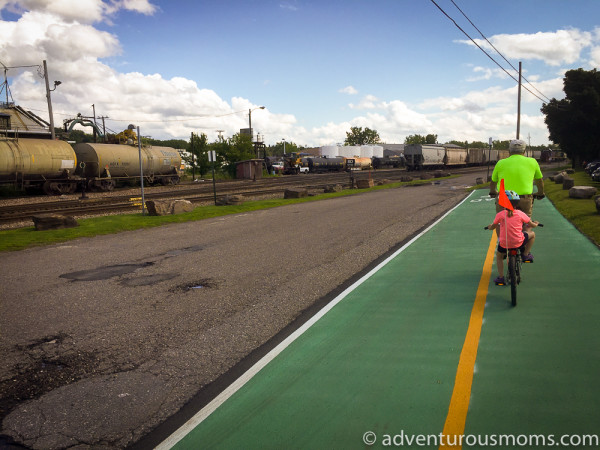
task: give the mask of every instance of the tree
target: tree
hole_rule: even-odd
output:
[[[551,99],[549,103],[543,105],[541,111],[545,116],[544,120],[549,130],[549,137],[554,143],[559,144],[562,149],[572,161],[573,167],[578,167],[584,159],[588,161],[600,157],[600,74],[595,68],[588,72],[580,68],[567,71],[563,80],[564,86],[565,98],[561,100]]]
[[[299,151],[297,144],[290,142],[285,141],[285,148],[283,140],[272,146],[269,146],[268,150],[268,154],[273,156],[280,155],[284,155],[284,148],[286,154],[295,153]]]
[[[236,171],[236,163],[242,161],[255,158],[254,148],[252,142],[252,136],[239,133],[228,139],[223,139],[210,145],[217,153],[217,166],[220,162],[224,169],[233,177],[235,177]]]
[[[206,134],[202,133],[199,135],[192,133],[190,138],[189,149],[189,156],[185,157],[186,162],[192,166],[194,171],[197,166],[202,177],[209,169],[208,155],[207,153],[209,149],[208,139]]]
[[[351,131],[346,133],[345,145],[359,145],[376,144],[380,142],[380,138],[378,132],[367,127],[363,131],[362,127],[351,127]]]

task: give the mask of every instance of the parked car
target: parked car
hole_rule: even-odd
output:
[[[600,167],[598,167],[592,174],[591,176],[592,180],[596,181],[600,181]]]
[[[595,170],[599,168],[600,166],[600,160],[594,160],[586,165],[584,169],[587,173],[591,174],[595,172]]]

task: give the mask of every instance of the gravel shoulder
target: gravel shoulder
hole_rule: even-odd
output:
[[[11,440],[34,449],[81,448],[122,448],[133,444],[169,418],[171,425],[182,418],[180,409],[201,401],[231,377],[308,310],[327,301],[331,295],[463,199],[478,175],[471,174],[435,184],[386,190],[144,230],[77,240],[62,244],[4,254],[0,263],[0,348],[5,362],[0,369],[0,415],[2,426],[0,444]]]

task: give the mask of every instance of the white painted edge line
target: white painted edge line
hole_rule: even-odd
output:
[[[433,228],[447,216],[466,201],[475,191],[472,191],[468,196],[420,233],[342,292],[300,327],[291,334],[256,363],[183,425],[156,447],[156,450],[167,450],[173,447],[228,399],[240,389],[277,356],[335,306],[350,293],[402,252],[422,236]]]

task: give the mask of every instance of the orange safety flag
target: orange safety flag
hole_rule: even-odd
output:
[[[514,208],[512,204],[508,198],[505,191],[504,183],[504,179],[500,179],[500,186],[498,199],[498,203],[499,205],[512,211]]]

